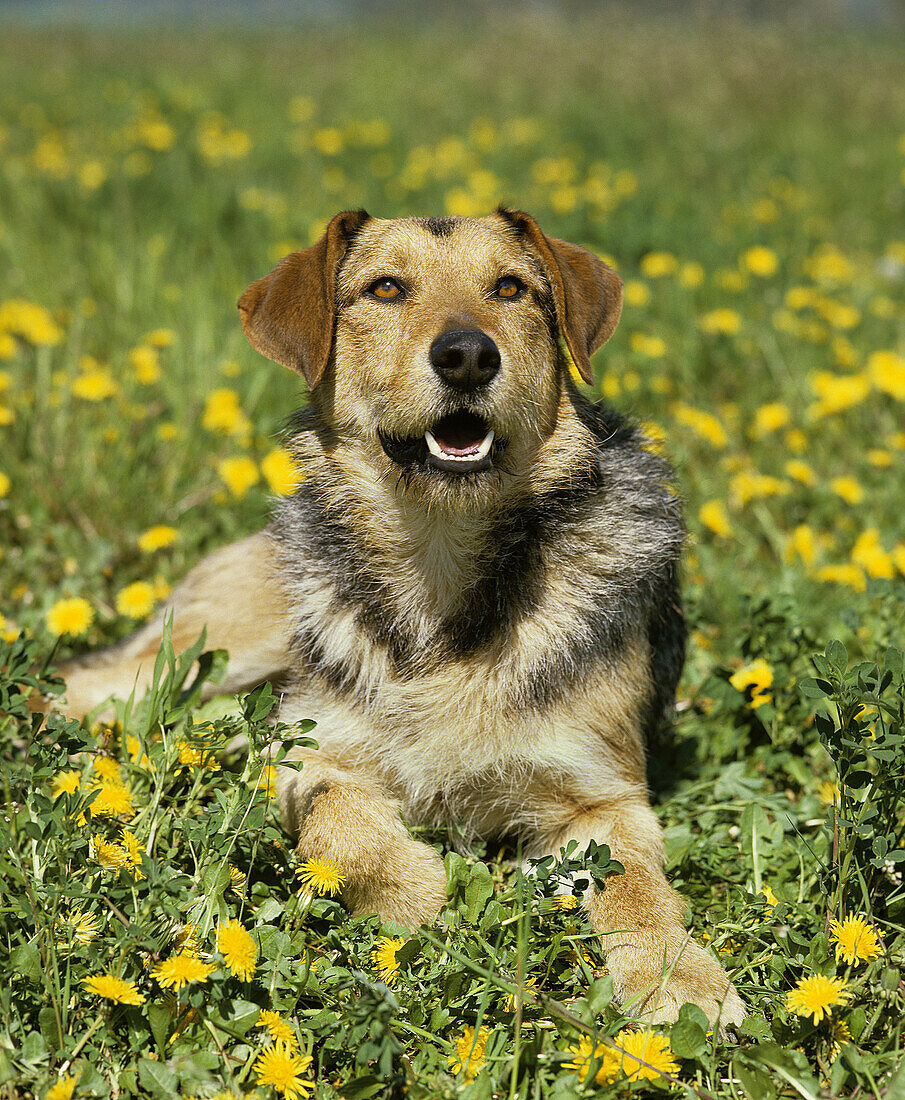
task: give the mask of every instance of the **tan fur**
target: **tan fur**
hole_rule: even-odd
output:
[[[647,801],[642,723],[655,691],[651,647],[644,623],[627,621],[619,652],[587,665],[563,699],[543,706],[526,703],[525,686],[580,637],[593,594],[658,547],[630,517],[606,512],[605,498],[586,525],[542,549],[544,582],[530,610],[481,645],[457,650],[440,639],[481,583],[487,546],[521,508],[597,471],[597,442],[577,409],[564,356],[549,325],[552,308],[575,364],[587,377],[591,352],[607,339],[618,319],[622,290],[617,276],[584,250],[546,237],[526,214],[504,212],[481,219],[456,221],[437,232],[418,220],[381,221],[359,213],[338,215],[320,241],[251,285],[240,301],[243,326],[253,346],[307,376],[319,430],[299,433],[293,444],[325,514],[342,519],[375,582],[386,622],[367,623],[361,605],[343,595],[343,583],[371,583],[342,573],[327,550],[298,562],[305,531],[273,521],[273,547],[263,533],[205,559],[175,593],[175,645],[191,642],[206,621],[209,644],[230,650],[228,691],[270,676],[288,676],[281,720],[316,718],[319,749],[293,752],[303,769],[280,768],[279,791],[284,821],[305,856],[336,861],[347,878],[345,896],[352,908],[412,925],[433,918],[444,901],[443,864],[436,850],[412,839],[400,819],[428,824],[455,821],[479,836],[520,831],[528,854],[556,853],[569,840],[606,842],[627,870],[589,900],[618,993],[652,1020],[673,1020],[682,1002],[692,1000],[723,1027],[740,1023],[745,1009],[724,972],[685,932],[682,903],[663,877],[662,831]],[[500,472],[475,482],[400,473],[379,433],[406,440],[445,414],[444,391],[429,362],[437,336],[460,329],[477,329],[495,341],[503,364],[491,388],[473,395],[471,405],[508,442]],[[80,713],[147,681],[160,633],[160,616],[121,648],[66,668],[70,713]],[[409,667],[398,667],[379,631],[389,623],[410,641]],[[404,302],[379,301],[365,291],[385,276],[406,285]],[[519,277],[531,292],[502,302],[492,289],[502,277]],[[297,639],[316,637],[316,660]]]

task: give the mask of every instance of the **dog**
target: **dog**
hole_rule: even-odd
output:
[[[240,691],[270,677],[284,681],[281,721],[315,718],[319,748],[291,751],[303,768],[281,768],[278,789],[283,820],[303,856],[335,862],[346,878],[344,897],[354,913],[373,913],[411,927],[434,919],[446,899],[444,865],[438,850],[413,838],[402,823],[457,824],[478,837],[517,833],[527,856],[555,854],[569,841],[606,843],[625,869],[587,899],[619,1000],[629,1001],[651,1022],[673,1022],[683,1002],[694,1002],[722,1031],[742,1023],[745,1007],[725,972],[685,931],[683,902],[664,878],[662,831],[648,801],[644,743],[672,706],[686,645],[677,574],[684,529],[669,465],[622,416],[581,396],[569,372],[592,382],[590,355],[608,340],[620,316],[623,286],[617,274],[586,249],[546,236],[530,214],[502,207],[485,218],[375,219],[363,211],[339,213],[315,245],[286,257],[237,302],[246,338],[258,352],[304,376],[311,400],[291,425],[291,447],[305,477],[296,493],[278,501],[269,529],[208,556],[192,571],[157,618],[120,646],[65,667],[70,713],[81,714],[149,680],[166,612],[174,611],[173,644],[185,648],[206,628],[209,645],[230,651],[224,691]]]

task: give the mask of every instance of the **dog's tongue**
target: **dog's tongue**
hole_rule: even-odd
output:
[[[487,425],[478,417],[466,411],[446,416],[438,422],[432,430],[432,434],[440,448],[447,454],[459,456],[467,456],[478,451],[488,432]]]

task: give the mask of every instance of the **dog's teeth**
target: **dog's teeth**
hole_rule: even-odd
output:
[[[430,453],[436,457],[441,458],[447,457],[438,444],[436,440],[429,430],[425,432],[425,437]]]
[[[490,430],[482,442],[478,450],[473,457],[476,459],[481,459],[487,456],[490,450],[494,437],[494,431]]]
[[[470,463],[481,460],[488,455],[494,439],[494,431],[490,430],[482,441],[480,446],[476,451],[461,455],[450,454],[441,448],[430,431],[425,431],[425,437],[430,453],[436,457],[449,461],[457,461],[465,463]]]

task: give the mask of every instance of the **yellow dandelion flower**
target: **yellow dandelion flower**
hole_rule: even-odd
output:
[[[125,850],[118,845],[96,835],[92,840],[93,856],[105,871],[116,872],[125,865],[127,857]]]
[[[836,961],[843,959],[848,965],[869,961],[881,953],[881,949],[878,937],[875,931],[862,916],[849,915],[841,922],[835,920],[831,921],[832,938],[835,942]]]
[[[186,984],[198,982],[206,982],[216,967],[211,964],[205,963],[194,954],[181,952],[163,961],[152,971],[152,975],[162,988],[172,988],[179,990]]]
[[[158,550],[172,545],[178,537],[178,531],[170,525],[156,525],[146,530],[139,536],[137,543],[139,550],[144,553],[152,553]]]
[[[145,338],[145,342],[153,348],[161,348],[170,346],[177,340],[177,335],[174,330],[166,328],[159,328],[148,333]]]
[[[816,559],[817,551],[817,544],[813,530],[807,525],[802,524],[797,526],[793,531],[789,540],[788,549],[790,560],[793,555],[797,555],[805,565],[812,565]]]
[[[303,886],[318,893],[333,896],[340,893],[346,881],[338,866],[332,862],[313,859],[309,859],[301,865],[296,874]]]
[[[72,382],[70,388],[73,395],[83,400],[98,402],[113,396],[119,392],[119,387],[107,368],[100,367],[81,372]]]
[[[78,1081],[78,1075],[62,1075],[58,1079],[50,1088],[45,1095],[44,1100],[71,1100]]]
[[[295,464],[290,454],[284,448],[276,448],[262,459],[260,465],[261,470],[272,492],[277,495],[283,496],[292,494],[304,478],[304,474]]]
[[[78,597],[60,599],[49,610],[46,615],[46,624],[50,633],[55,636],[66,634],[77,636],[85,634],[93,621],[94,613],[90,603],[86,599]]]
[[[291,1100],[300,1097],[305,1098],[315,1091],[314,1082],[303,1080],[301,1075],[307,1072],[312,1062],[311,1056],[303,1056],[296,1053],[293,1048],[283,1043],[275,1042],[272,1046],[261,1052],[253,1066],[258,1085],[272,1087]]]
[[[69,770],[57,774],[54,778],[52,785],[52,794],[54,799],[58,798],[67,793],[74,793],[79,789],[81,777],[79,771]]]
[[[213,749],[207,746],[189,743],[180,737],[176,741],[178,752],[178,761],[175,771],[177,775],[187,767],[205,767],[212,771],[219,771],[221,766],[214,753]]]
[[[136,987],[134,982],[129,982],[112,975],[104,974],[90,976],[81,982],[88,991],[98,996],[118,1003],[130,1005],[139,1005],[145,1002],[146,998]]]
[[[652,251],[643,256],[640,263],[641,273],[648,278],[660,278],[674,274],[678,267],[678,261],[672,253],[665,251]]]
[[[688,427],[697,435],[716,448],[723,448],[727,445],[728,439],[725,430],[717,417],[710,413],[681,403],[676,403],[672,410],[677,422]]]
[[[228,864],[228,870],[232,889],[240,896],[244,894],[247,887],[247,878],[246,874],[232,864]]]
[[[879,578],[892,579],[895,572],[893,558],[880,544],[880,534],[877,528],[868,528],[859,535],[851,552],[851,559],[853,563],[860,567],[871,577]]]
[[[128,787],[115,783],[104,782],[95,788],[98,792],[91,804],[90,809],[91,814],[96,817],[112,817],[131,816],[135,813],[131,792]]]
[[[773,402],[758,407],[755,413],[754,420],[749,430],[751,437],[757,439],[783,428],[788,424],[791,418],[791,413],[787,405],[780,402]]]
[[[153,586],[147,582],[139,581],[126,586],[116,594],[116,608],[118,613],[129,618],[138,619],[146,617],[153,609],[155,598]]]
[[[590,1074],[593,1059],[601,1063],[594,1077],[595,1083],[602,1084],[615,1080],[618,1074],[619,1054],[613,1047],[602,1043],[595,1045],[589,1036],[581,1035],[577,1046],[570,1046],[566,1049],[575,1056],[573,1060],[563,1064],[563,1068],[578,1074],[580,1080],[585,1084]]]
[[[201,949],[201,945],[197,935],[197,930],[195,925],[188,921],[185,925],[179,928],[177,933],[173,940],[173,945],[178,953],[186,955],[198,955]]]
[[[250,981],[254,974],[257,966],[258,948],[253,938],[238,919],[232,919],[219,925],[217,940],[217,949],[224,957],[226,964],[234,975],[245,981]]]
[[[665,1074],[677,1075],[680,1067],[671,1049],[668,1037],[656,1033],[650,1030],[634,1031],[624,1029],[615,1036],[614,1043],[622,1050],[616,1052],[618,1072],[628,1080],[653,1080]]]
[[[95,940],[100,930],[102,924],[96,914],[86,913],[78,907],[72,906],[65,916],[57,919],[54,924],[55,941],[61,946],[66,946],[72,939],[83,945]]]
[[[128,830],[123,830],[120,840],[126,856],[124,865],[132,874],[137,881],[145,877],[141,869],[142,863],[142,855],[145,851],[134,834]]]
[[[639,280],[627,280],[624,287],[624,298],[626,305],[637,307],[642,307],[648,304],[650,297],[650,291],[647,285],[643,282]]]
[[[377,944],[371,955],[372,966],[378,971],[382,980],[388,985],[393,985],[398,978],[400,970],[396,957],[398,950],[407,942],[405,937],[395,938],[383,937]]]
[[[762,278],[770,277],[777,272],[779,265],[778,258],[775,252],[764,246],[755,246],[746,250],[741,257],[741,266],[755,276]]]
[[[297,1046],[297,1040],[290,1024],[277,1013],[270,1010],[261,1010],[258,1017],[255,1027],[265,1027],[272,1041],[283,1044],[286,1048],[293,1048]]]
[[[741,327],[741,315],[731,308],[720,308],[710,311],[699,318],[699,325],[703,332],[709,335],[725,335],[729,336],[737,334]]]
[[[852,374],[840,375],[825,371],[819,371],[811,379],[811,386],[818,400],[808,407],[807,413],[813,419],[817,419],[846,410],[863,402],[870,393],[870,379],[864,374]]]
[[[720,500],[711,500],[702,505],[698,514],[701,523],[708,529],[722,538],[728,538],[732,536],[732,529],[724,506]]]
[[[476,1036],[474,1027],[466,1027],[461,1037],[453,1042],[455,1053],[449,1057],[447,1064],[454,1074],[464,1073],[466,1082],[470,1082],[480,1073],[485,1061],[485,1046],[491,1032],[489,1027],[481,1027]]]
[[[579,899],[573,893],[568,893],[557,896],[554,900],[554,909],[566,912],[576,909],[579,904]]]
[[[740,508],[745,508],[751,501],[778,495],[786,495],[790,490],[789,484],[771,475],[762,474],[756,471],[742,470],[730,479],[730,490],[734,504]]]
[[[829,1016],[831,1007],[846,1004],[850,998],[850,993],[846,989],[847,982],[842,978],[829,978],[818,974],[799,980],[795,988],[786,994],[786,1007],[789,1011],[802,1016],[811,1016],[815,1024],[819,1024],[825,1016]]]
[[[818,580],[851,588],[862,593],[866,588],[865,572],[856,565],[843,563],[834,565],[827,565],[819,568],[814,575]]]
[[[814,470],[808,463],[801,459],[789,459],[785,464],[784,470],[787,475],[800,483],[810,487],[814,486],[817,482],[817,476]]]
[[[688,289],[694,289],[703,284],[705,276],[705,271],[703,265],[696,261],[689,261],[682,264],[679,270],[678,276],[678,280],[681,286]]]
[[[253,460],[247,456],[237,456],[220,461],[217,468],[220,476],[232,494],[238,498],[243,498],[251,487],[258,483],[260,476],[258,468]]]
[[[905,357],[889,350],[880,350],[872,353],[868,358],[866,366],[866,372],[875,387],[881,391],[900,401],[905,400]]]
[[[96,755],[92,762],[92,769],[102,782],[121,784],[123,780],[118,762],[113,757],[105,755]],[[94,733],[105,734],[111,730],[111,726],[101,723],[92,729]]]
[[[862,502],[864,498],[865,492],[862,486],[854,477],[848,476],[842,476],[831,480],[830,484],[830,488],[847,503],[851,505],[856,505]]]
[[[239,394],[233,390],[226,387],[211,391],[207,396],[201,422],[204,429],[211,431],[234,436],[246,434],[250,428],[250,422],[241,408]]]
[[[746,665],[734,673],[730,678],[730,684],[738,691],[744,693],[751,689],[748,706],[755,710],[764,703],[772,702],[772,694],[767,690],[773,683],[773,672],[763,659],[759,659]]]

